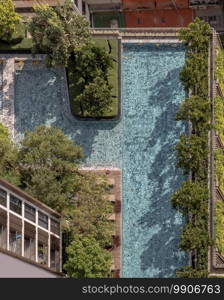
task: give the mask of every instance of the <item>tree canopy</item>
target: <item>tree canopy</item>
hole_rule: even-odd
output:
[[[7,130],[0,124],[0,176],[8,180],[57,211],[62,214],[62,225],[63,231],[69,235],[69,244],[64,243],[66,247],[75,239],[79,239],[83,248],[87,243],[82,243],[80,237],[93,240],[97,246],[97,250],[104,255],[98,257],[98,262],[102,257],[103,271],[110,273],[109,253],[104,254],[105,248],[111,247],[112,243],[112,224],[108,218],[112,211],[112,206],[105,196],[108,185],[105,177],[80,171],[79,166],[82,156],[82,149],[63,134],[61,130],[53,127],[49,127],[42,125],[37,127],[31,132],[26,132],[23,139],[18,147],[13,144],[10,139]],[[94,266],[91,275],[96,270],[95,278],[100,274]],[[72,268],[70,260],[69,268]],[[107,268],[104,264],[108,262]]]
[[[97,240],[90,236],[84,236],[77,235],[71,244],[67,247],[66,251],[68,256],[68,259],[64,267],[70,277],[81,278],[103,278],[110,277],[110,270],[108,269],[108,265],[111,265],[112,262],[110,253],[106,250],[101,248],[98,243]]]
[[[34,8],[35,16],[29,21],[29,30],[33,39],[33,53],[43,52],[47,54],[47,64],[50,66],[60,65],[67,66],[69,57],[74,51],[82,48],[90,42],[90,38],[89,23],[85,17],[75,13],[72,7],[72,1],[67,0],[63,6],[59,6],[55,9],[46,5],[39,5]]]
[[[20,176],[19,171],[17,165],[18,151],[17,149],[11,141],[8,131],[1,123],[0,126],[0,176],[4,178],[13,184],[14,184],[18,185],[20,181]]]
[[[16,27],[20,22],[21,18],[20,17],[15,11],[15,6],[12,0],[0,0],[0,29],[1,27],[0,34],[0,39],[5,41],[9,41],[11,38],[16,29]]]

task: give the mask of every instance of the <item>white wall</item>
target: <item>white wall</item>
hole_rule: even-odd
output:
[[[0,278],[54,278],[59,277],[58,275],[51,272],[38,267],[30,263],[28,263],[24,261],[9,255],[0,252]]]

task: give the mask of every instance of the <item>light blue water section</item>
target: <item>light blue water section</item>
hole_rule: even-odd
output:
[[[57,127],[62,129],[64,133],[74,140],[77,144],[82,145],[84,152],[84,162],[85,166],[98,165],[117,167],[121,165],[122,149],[121,143],[122,141],[122,126],[121,122],[111,121],[113,122],[94,122],[78,121],[68,113],[68,100],[65,91],[64,72],[62,68],[47,68],[42,64],[35,64],[31,61],[27,61],[22,69],[15,72],[15,112],[16,118],[15,127],[18,134],[17,139],[18,141],[26,130],[33,130],[37,125],[46,124]]]
[[[179,79],[179,72],[184,62],[185,51],[181,46],[164,45],[158,46],[149,44],[143,45],[125,44],[122,57],[122,117],[120,121],[88,122],[75,120],[68,112],[67,98],[65,92],[64,71],[59,68],[52,69],[27,61],[22,69],[15,72],[15,107],[16,121],[15,126],[19,140],[25,130],[31,130],[39,124],[47,124],[61,128],[65,134],[83,147],[85,156],[83,161],[86,166],[110,166],[122,168],[123,218],[123,239],[122,243],[123,277],[174,277],[176,267],[186,264],[186,256],[178,250],[178,243],[183,220],[179,214],[170,207],[170,196],[177,188],[183,179],[180,172],[175,168],[175,156],[174,147],[180,134],[184,129],[184,125],[174,120],[177,109],[185,95]]]
[[[175,166],[176,161],[174,148],[178,140],[180,133],[185,131],[185,125],[174,120],[176,112],[185,95],[184,91],[179,80],[179,72],[184,63],[185,52],[182,47],[175,45],[162,45],[158,46],[147,44],[143,45],[125,44],[123,51],[123,143],[123,224],[123,277],[174,277],[176,269],[186,263],[186,255],[178,250],[180,231],[183,221],[182,217],[176,211],[171,208],[170,196],[178,187],[183,178]]]

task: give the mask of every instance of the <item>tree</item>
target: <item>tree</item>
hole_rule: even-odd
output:
[[[208,191],[207,186],[202,183],[196,182],[186,181],[185,183],[184,181],[178,191],[175,192],[172,196],[172,203],[174,208],[177,209],[185,215],[188,216],[193,214],[196,215],[201,209],[207,205],[208,197]]]
[[[15,11],[15,6],[12,0],[0,0],[0,29],[1,27],[0,34],[0,39],[5,41],[9,41],[11,38],[16,29],[16,27],[20,22],[21,18],[20,17]]]
[[[176,115],[176,120],[179,120],[190,121],[195,132],[199,135],[203,134],[206,130],[210,129],[211,125],[209,125],[210,116],[211,112],[210,105],[210,101],[206,99],[204,99],[198,96],[193,96],[191,97],[184,100],[184,101],[181,105]]]
[[[207,228],[203,227],[205,226],[198,226],[203,224],[201,223],[203,222],[197,222],[196,224],[188,223],[185,227],[182,234],[181,239],[180,246],[182,250],[187,251],[188,251],[196,249],[205,248],[208,244],[208,242],[209,238]]]
[[[209,124],[210,118],[210,105],[208,101],[208,57],[209,43],[212,31],[211,27],[205,22],[197,18],[188,27],[179,30],[179,38],[187,47],[186,60],[180,74],[180,78],[187,93],[191,93],[192,97],[185,99],[177,114],[176,119],[188,121],[192,122],[192,131],[190,136],[181,135],[180,140],[176,147],[177,153],[177,166],[183,169],[185,174],[191,174],[191,182],[184,183],[178,191],[173,195],[172,200],[174,206],[187,216],[187,221],[183,228],[181,236],[180,248],[184,250],[192,253],[192,267],[186,267],[176,272],[178,277],[206,277],[208,274],[207,256],[208,248],[211,243],[208,233],[208,191],[207,187],[208,173],[208,131],[212,128]]]
[[[112,261],[111,254],[106,250],[101,248],[98,243],[93,237],[89,236],[84,236],[79,235],[75,236],[73,241],[70,245],[66,250],[68,257],[68,259],[64,266],[64,268],[67,272],[70,277],[81,278],[103,278],[110,277],[110,268]]]
[[[187,47],[188,51],[196,53],[197,52],[203,52],[207,53],[208,51],[208,45],[212,31],[212,30],[209,24],[199,18],[195,18],[194,22],[190,23],[188,27],[180,29],[178,33],[179,37],[179,39],[183,41]]]
[[[60,65],[67,66],[70,55],[76,50],[80,49],[90,42],[90,37],[89,24],[86,18],[75,13],[72,7],[72,1],[67,0],[63,6],[58,6],[55,10],[47,5],[39,5],[34,8],[35,12],[35,16],[31,20],[29,24],[29,30],[33,39],[33,52],[35,53],[42,52],[47,53],[47,64],[50,66]]]
[[[181,134],[179,143],[176,145],[177,157],[177,167],[182,168],[184,171],[186,175],[191,171],[195,177],[199,180],[203,180],[207,178],[207,165],[208,151],[207,138],[203,137],[200,137],[196,135],[192,135],[189,137],[182,135]]]
[[[112,243],[112,232],[113,228],[111,223],[108,219],[108,216],[113,212],[113,208],[111,203],[107,200],[105,196],[107,187],[106,178],[94,174],[86,173],[84,174],[80,174],[79,180],[79,184],[80,188],[75,197],[73,201],[73,206],[70,208],[68,213],[70,226],[73,234],[92,235],[97,241],[101,247],[106,248],[111,247]]]
[[[105,247],[111,247],[112,241],[112,225],[108,218],[112,211],[112,205],[105,197],[107,185],[105,178],[99,178],[99,176],[92,174],[81,173],[78,169],[79,162],[82,157],[82,150],[70,140],[57,128],[41,125],[32,132],[25,133],[25,137],[21,142],[19,153],[19,169],[21,176],[21,183],[20,187],[36,198],[45,203],[62,214],[62,224],[63,231],[68,233],[69,239],[69,243],[73,240],[73,236],[80,235],[83,237],[90,236],[97,241],[99,247],[103,252]]]
[[[76,77],[76,85],[81,93],[85,86],[86,85],[94,80],[95,76],[99,76],[107,81],[108,81],[109,70],[113,67],[113,59],[111,55],[103,48],[96,46],[93,41],[92,43],[84,47],[80,50],[76,50],[74,54],[71,56],[70,65],[70,69],[75,80]],[[78,82],[77,80],[78,77]]]
[[[102,115],[102,113],[110,109],[113,100],[112,91],[112,87],[109,83],[108,76],[109,78],[109,71],[113,65],[113,60],[110,54],[106,52],[105,48],[98,47],[93,43],[92,43],[80,50],[75,52],[71,57],[69,65],[69,80],[72,84],[70,86],[74,87],[75,91],[72,101],[79,104],[80,110],[82,116],[91,116],[96,117]]]
[[[11,141],[8,131],[1,123],[0,126],[0,177],[1,177],[9,181],[14,184],[18,185],[20,182],[20,177],[17,164],[17,160],[18,152],[15,146]]]
[[[112,86],[107,83],[104,79],[98,76],[97,77],[93,79],[93,81],[86,85],[83,92],[78,96],[76,98],[76,102],[77,100],[80,104],[82,115],[84,115],[84,111],[87,115],[90,115],[96,117],[101,116],[103,112],[104,112],[110,108],[112,103],[112,98],[111,94]]]
[[[53,127],[42,126],[37,127],[33,132],[26,132],[24,138],[21,143],[19,154],[19,162],[21,178],[21,187],[35,197],[59,212],[63,213],[66,208],[70,206],[73,197],[79,188],[77,183],[78,173],[78,167],[77,165],[82,156],[82,151],[80,147],[76,145],[63,134],[61,130]]]

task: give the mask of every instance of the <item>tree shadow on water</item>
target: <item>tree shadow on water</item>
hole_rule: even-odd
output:
[[[15,128],[18,135],[23,135],[26,130],[33,130],[37,125],[44,124],[59,128],[76,143],[84,148],[84,162],[90,157],[94,151],[94,148],[98,143],[102,149],[97,148],[99,155],[103,156],[104,154],[105,145],[109,148],[113,149],[114,145],[112,143],[116,142],[119,132],[116,128],[120,121],[80,121],[71,114],[69,103],[69,99],[66,98],[61,90],[66,88],[61,79],[62,74],[60,69],[35,68],[33,69],[25,68],[24,70],[20,71],[15,74]],[[104,136],[106,140],[102,140]],[[115,137],[113,142],[113,136]]]
[[[158,143],[157,151],[147,175],[148,181],[148,185],[147,190],[150,186],[150,200],[148,210],[137,222],[145,231],[149,231],[155,225],[159,226],[159,230],[145,243],[145,248],[141,254],[141,268],[144,273],[150,273],[150,270],[157,270],[153,277],[171,277],[175,275],[175,270],[185,262],[185,258],[180,252],[178,248],[179,239],[181,226],[183,221],[180,216],[171,206],[170,195],[179,188],[180,182],[184,180],[180,170],[176,169],[175,145],[180,134],[181,128],[174,119],[175,113],[180,105],[176,99],[179,99],[178,94],[181,88],[179,80],[179,67],[168,73],[165,80],[158,81],[153,88],[153,92],[150,97],[149,102],[150,106],[154,105],[162,110],[162,113],[158,116],[147,147],[149,154],[151,147]],[[184,130],[184,126],[182,123],[182,133]]]

